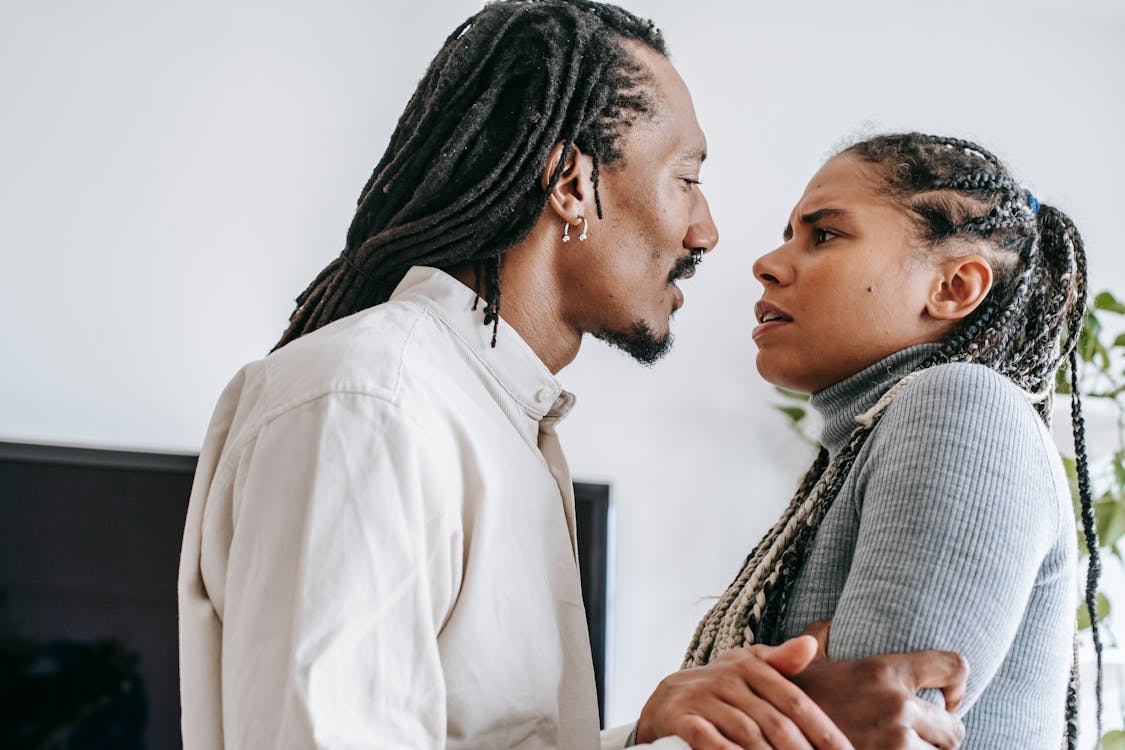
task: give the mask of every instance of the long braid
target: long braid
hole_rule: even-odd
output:
[[[499,264],[502,253],[528,236],[565,166],[565,157],[544,189],[539,175],[556,143],[564,143],[564,158],[574,144],[593,157],[595,198],[600,216],[599,167],[620,159],[619,137],[632,120],[654,111],[645,73],[621,42],[630,39],[666,55],[662,34],[652,25],[616,7],[586,0],[501,0],[488,5],[456,28],[436,55],[401,116],[386,151],[362,190],[344,248],[302,293],[278,347],[335,320],[387,300],[410,266],[427,265],[443,268],[479,263],[478,290],[486,299],[485,323],[497,328],[499,312]]]
[[[914,218],[918,237],[939,253],[951,239],[964,239],[986,247],[996,278],[986,299],[916,370],[887,392],[869,412],[859,417],[849,440],[831,461],[823,448],[777,523],[748,556],[734,581],[700,622],[684,659],[683,667],[704,665],[725,651],[758,642],[774,643],[780,640],[788,598],[813,544],[820,523],[839,493],[851,467],[889,404],[917,372],[947,362],[973,362],[995,369],[1025,391],[1043,422],[1049,426],[1053,387],[1058,368],[1069,360],[1072,383],[1072,421],[1075,437],[1083,527],[1089,558],[1085,597],[1093,625],[1098,664],[1097,682],[1099,734],[1101,710],[1101,642],[1094,609],[1100,567],[1089,482],[1075,351],[1086,305],[1086,263],[1082,240],[1071,220],[1052,206],[1042,206],[1009,175],[997,156],[966,140],[911,133],[876,137],[846,149],[879,168],[885,194]],[[1069,743],[1077,726],[1077,672],[1073,672],[1066,706]]]
[[[1085,312],[1086,290],[1086,259],[1082,239],[1072,221],[1059,211],[1051,210],[1041,221],[1044,233],[1055,235],[1059,244],[1069,247],[1073,254],[1078,299],[1082,303],[1071,310],[1066,323],[1071,340],[1067,355],[1070,379],[1072,424],[1075,452],[1076,471],[1084,539],[1088,556],[1084,598],[1091,625],[1091,631],[1096,661],[1095,689],[1097,737],[1102,737],[1103,687],[1103,648],[1097,614],[1097,592],[1101,571],[1101,564],[1089,472],[1083,409],[1079,386],[1077,341]]]

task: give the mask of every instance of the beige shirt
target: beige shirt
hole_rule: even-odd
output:
[[[185,748],[591,748],[599,746],[595,688],[574,543],[571,480],[552,428],[574,401],[515,331],[502,323],[495,350],[468,288],[438,270],[414,267],[389,302],[343,319],[242,368],[220,398],[201,453],[187,517],[179,576],[182,718]],[[606,746],[622,745],[628,729],[606,734]]]

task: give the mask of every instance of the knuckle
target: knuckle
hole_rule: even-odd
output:
[[[731,655],[729,670],[741,673],[747,668],[747,666],[758,659],[757,655],[746,648],[741,648],[730,651]]]
[[[801,742],[803,735],[792,722],[780,715],[770,715],[762,721],[764,733],[776,746],[778,739],[783,742],[782,746],[789,746],[796,745]]]
[[[894,693],[886,698],[886,707],[889,717],[893,718],[900,725],[908,721],[912,715],[912,711],[913,699],[901,693]]]
[[[730,696],[744,691],[748,688],[745,679],[739,673],[728,673],[720,680],[716,681],[716,688],[723,696]]]
[[[727,665],[736,664],[746,658],[746,649],[740,648],[735,648],[722,653],[715,663],[722,663]]]
[[[752,744],[761,742],[764,738],[762,728],[754,721],[746,717],[743,717],[733,723],[729,730],[734,735],[730,739],[734,740],[740,745]]]
[[[777,699],[777,708],[785,715],[794,719],[802,719],[811,715],[814,710],[814,705],[809,697],[803,694],[787,694]]]
[[[963,724],[958,720],[954,720],[949,732],[949,736],[941,745],[942,750],[956,750],[962,743],[965,737],[965,732]]]
[[[890,681],[894,675],[894,669],[886,659],[880,656],[873,656],[861,660],[858,667],[861,678],[867,681],[878,683],[885,683]]]
[[[968,660],[961,653],[953,653],[952,656],[953,671],[958,678],[963,679],[967,677],[970,669]]]
[[[679,722],[676,728],[676,734],[685,740],[694,747],[699,743],[703,742],[706,736],[706,724],[703,719],[697,716],[686,716]]]

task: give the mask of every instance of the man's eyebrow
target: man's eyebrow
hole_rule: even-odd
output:
[[[707,157],[706,151],[698,148],[689,148],[681,153],[679,158],[683,161],[688,162],[695,162],[697,161],[701,163],[705,161]]]
[[[800,223],[807,225],[814,224],[823,219],[828,218],[847,218],[851,216],[847,209],[826,207],[800,216]],[[787,224],[783,231],[783,239],[787,241],[792,238],[793,234],[792,224]]]

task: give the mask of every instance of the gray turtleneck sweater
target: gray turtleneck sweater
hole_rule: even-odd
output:
[[[838,659],[933,648],[963,653],[970,666],[967,696],[959,711],[968,730],[963,749],[1058,748],[1064,731],[1065,693],[1071,662],[1076,599],[1075,534],[1068,483],[1049,434],[1022,391],[990,368],[964,363],[940,365],[922,372],[897,395],[867,441],[814,540],[809,558],[792,592],[784,626],[785,637],[797,635],[812,620],[831,620],[828,655]],[[826,419],[821,443],[834,455],[843,448],[860,415],[934,350],[931,344],[905,349],[814,395],[811,403]]]

